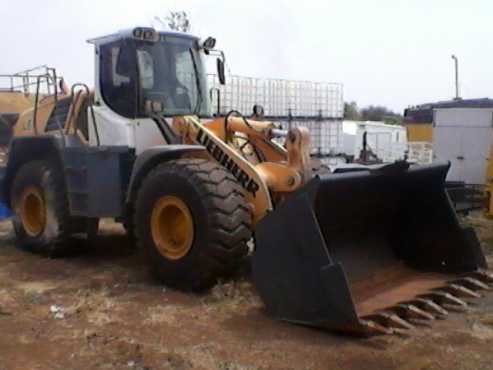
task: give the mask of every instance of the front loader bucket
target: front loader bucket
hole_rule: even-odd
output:
[[[493,279],[485,270],[487,265],[474,230],[461,227],[445,190],[445,179],[450,164],[409,167],[407,163],[396,163],[369,170],[316,177],[298,192],[292,195],[259,222],[255,230],[256,248],[252,258],[252,268],[255,284],[269,312],[279,319],[316,327],[366,334],[389,333],[411,328],[425,321],[443,317],[450,310],[460,310],[467,306],[467,298],[478,297]]]

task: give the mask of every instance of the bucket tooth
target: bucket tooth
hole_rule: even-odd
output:
[[[394,313],[385,311],[381,311],[371,315],[368,317],[370,320],[375,321],[380,324],[386,327],[389,327],[393,329],[402,329],[409,330],[414,329],[414,326]]]
[[[479,280],[485,283],[489,284],[493,283],[493,275],[491,272],[484,270],[478,270],[474,272],[473,272],[467,275],[469,276]]]
[[[429,320],[425,320],[416,318],[412,318],[408,320],[410,323],[416,326],[432,327],[430,326],[432,326],[430,321]]]
[[[454,304],[445,303],[444,302],[443,307],[452,312],[456,312],[461,313],[466,312],[468,309],[468,307]]]
[[[366,335],[374,335],[389,334],[393,334],[394,330],[391,328],[381,325],[378,323],[372,320],[360,320],[360,323],[363,329],[363,333]]]
[[[480,298],[481,296],[480,294],[473,291],[463,286],[456,284],[450,284],[446,287],[442,288],[444,290],[449,291],[458,297],[469,298]]]
[[[479,290],[491,290],[491,287],[483,282],[475,278],[471,277],[465,277],[458,280],[453,281],[452,283],[463,286],[474,291]]]
[[[432,314],[423,310],[412,304],[402,303],[394,307],[393,309],[399,316],[403,316],[410,319],[429,320],[433,320],[436,318]]]
[[[447,315],[448,315],[448,312],[430,299],[424,298],[420,298],[418,297],[410,303],[425,311],[430,312],[438,319],[443,318]]]
[[[445,304],[467,307],[467,303],[455,296],[450,293],[446,292],[447,291],[435,290],[437,291],[432,291],[422,296],[425,298],[428,298],[438,302],[439,304],[443,306]]]

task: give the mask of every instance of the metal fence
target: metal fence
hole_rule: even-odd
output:
[[[296,126],[306,126],[310,131],[312,142],[312,153],[323,157],[333,156],[341,152],[343,135],[342,128],[342,123],[344,108],[342,84],[318,82],[255,78],[240,76],[228,76],[226,84],[221,86],[216,75],[209,75],[209,86],[213,88],[212,101],[213,111],[222,115],[226,114],[232,110],[237,110],[246,115],[250,115],[254,105],[260,105],[264,107],[266,119],[277,121],[285,128]]]

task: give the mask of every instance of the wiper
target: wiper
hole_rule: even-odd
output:
[[[202,106],[203,98],[202,93],[199,76],[198,70],[193,52],[192,48],[189,49],[189,50],[194,68],[195,76],[195,80],[198,93],[197,98],[197,103],[195,108],[193,112],[195,115],[199,115],[201,104]]]

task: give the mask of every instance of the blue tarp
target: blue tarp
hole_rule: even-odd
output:
[[[11,217],[12,217],[12,212],[5,204],[0,202],[0,221],[3,220],[7,219]]]

